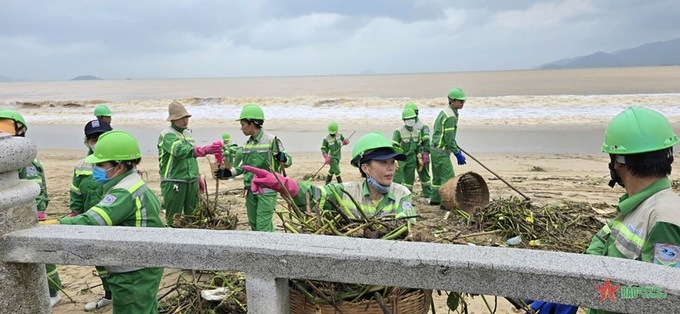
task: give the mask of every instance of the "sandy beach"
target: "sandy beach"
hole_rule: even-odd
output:
[[[29,125],[28,135],[38,146],[38,156],[45,168],[50,201],[46,215],[55,218],[68,214],[68,193],[74,164],[87,153],[83,144],[83,124],[92,118],[92,108],[99,103],[107,103],[114,112],[112,127],[130,132],[138,138],[144,156],[139,169],[145,173],[150,187],[160,196],[156,145],[159,132],[166,127],[167,105],[171,99],[182,99],[192,116],[190,126],[197,144],[203,145],[220,139],[223,132],[230,132],[235,142],[242,144],[246,140],[234,120],[243,104],[249,102],[262,104],[266,115],[265,130],[279,137],[294,159],[288,174],[298,180],[322,167],[323,159],[319,151],[328,121],[337,120],[345,137],[353,133],[352,142],[369,131],[377,130],[391,138],[393,130],[401,125],[400,115],[404,104],[412,99],[419,104],[423,121],[430,125],[445,102],[445,92],[452,86],[463,86],[470,98],[461,114],[457,138],[458,144],[467,152],[525,194],[536,204],[559,203],[569,200],[615,205],[624,189],[607,187],[609,157],[601,152],[606,122],[629,105],[641,105],[656,109],[668,116],[676,131],[680,130],[680,96],[677,92],[678,67],[647,68],[520,71],[286,78],[236,78],[67,82],[39,82],[0,84],[0,107],[16,110],[24,114]],[[82,312],[84,304],[99,297],[102,292],[99,279],[92,275],[93,267],[62,265],[59,270],[64,289],[73,302],[66,297],[54,309],[54,313]],[[418,225],[442,227],[452,222],[444,220],[444,212],[420,197],[420,185],[416,182],[414,204],[420,216]],[[489,187],[492,199],[516,194],[501,181],[469,157],[468,165],[454,167],[457,174],[473,171],[482,175]],[[243,197],[228,194],[232,210],[239,215],[238,229],[248,230]],[[347,181],[360,179],[358,171],[349,165],[352,144],[343,149],[342,177]],[[159,296],[174,285],[182,271],[166,269]],[[483,301],[479,297],[470,299],[471,313],[489,313]],[[220,191],[242,189],[241,178],[220,183]],[[199,158],[201,173],[208,178],[208,186],[213,187],[207,158]],[[436,313],[446,313],[446,296],[435,295]],[[504,299],[499,300],[497,313],[518,313]],[[324,168],[315,183],[323,185]],[[675,172],[671,178],[678,181],[680,172]],[[111,313],[110,307],[99,312]]]
[[[615,204],[622,189],[610,189],[606,184],[608,157],[603,154],[571,153],[543,153],[521,152],[493,153],[470,153],[537,203],[558,202],[566,199],[585,202]],[[38,158],[43,162],[46,173],[50,198],[48,217],[59,217],[68,213],[68,191],[73,166],[84,154],[84,149],[40,149]],[[93,267],[77,266],[60,266],[59,271],[66,292],[75,302],[71,302],[65,297],[54,309],[54,313],[71,313],[80,311],[86,302],[92,300],[102,293],[98,278],[92,275]],[[319,153],[308,151],[292,151],[294,163],[288,172],[291,177],[299,179],[322,166],[322,159]],[[469,159],[468,165],[455,167],[457,173],[472,171],[479,173],[484,177],[490,188],[492,199],[513,194],[514,192],[474,161]],[[148,175],[148,184],[160,196],[156,154],[151,152],[149,147],[144,146],[145,155],[139,168]],[[418,223],[427,224],[437,224],[443,219],[444,212],[436,207],[427,205],[424,199],[417,197],[415,203],[419,214],[423,216]],[[238,213],[240,222],[238,229],[248,230],[242,197],[233,195],[232,209]],[[162,285],[161,295],[174,284],[182,271],[167,269]],[[343,177],[347,180],[359,180],[359,175],[355,168],[350,167],[346,156],[342,163]],[[222,181],[220,191],[242,188],[242,181],[238,178],[232,181]],[[472,313],[487,313],[486,307],[479,297],[471,300]],[[517,313],[504,299],[499,299],[499,313]],[[437,313],[446,313],[445,297],[436,296]],[[199,158],[201,171],[205,176],[209,177],[209,166],[206,158]],[[560,142],[578,142],[579,140],[563,134]],[[307,139],[309,134],[302,132],[291,132]],[[150,131],[143,138],[156,137]],[[416,185],[416,195],[420,194],[420,186]],[[214,182],[209,179],[208,185],[213,188]],[[280,224],[279,219],[275,217],[275,224]],[[100,312],[105,313],[110,312],[110,308]],[[324,184],[319,179],[316,184]],[[676,173],[673,178],[679,178]]]

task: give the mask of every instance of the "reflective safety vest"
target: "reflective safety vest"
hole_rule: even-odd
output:
[[[422,123],[421,119],[416,118],[416,124],[414,125],[414,129],[415,129],[419,132],[420,136],[420,143],[421,151],[429,153],[430,151],[430,130],[428,126]]]
[[[49,204],[49,199],[47,191],[46,182],[43,167],[41,163],[38,159],[34,159],[30,165],[26,167],[19,170],[19,179],[29,180],[35,182],[40,186],[41,190],[39,195],[35,199],[38,212],[44,212]]]
[[[173,124],[171,127],[164,130],[160,134],[158,142],[159,164],[159,172],[161,182],[195,182],[198,178],[198,163],[194,151],[194,140],[189,129],[180,131]]]
[[[140,227],[165,227],[159,215],[161,206],[159,200],[137,173],[132,169],[104,184],[103,188],[106,192],[99,203],[91,208],[83,214],[73,217],[65,217],[58,220],[62,224]],[[106,266],[107,270],[112,273],[130,272],[144,267],[112,267]]]
[[[275,142],[275,137],[261,130],[255,138],[251,136],[243,147],[242,149],[243,157],[241,164],[255,167],[272,171],[272,168],[277,173],[281,171],[281,163],[274,159],[277,150],[285,154],[287,161],[282,165],[286,168],[292,166],[292,157],[287,153],[282,145],[277,146]],[[251,182],[254,175],[250,172],[244,172],[240,167],[236,167],[236,175],[243,174],[245,188],[250,188]],[[263,189],[267,192],[274,192],[268,189]]]
[[[70,198],[69,203],[70,210],[79,214],[99,203],[103,196],[103,185],[95,181],[92,176],[94,165],[86,162],[82,158],[75,166],[73,174],[72,181],[69,193]]]
[[[458,111],[448,107],[439,113],[435,121],[433,128],[434,128],[431,140],[431,145],[433,150],[441,152],[446,152],[457,153],[459,149],[456,144],[455,140],[457,129]]]
[[[341,151],[342,143],[345,139],[343,135],[338,132],[334,137],[329,134],[324,138],[322,143],[321,150],[322,153],[327,153],[331,158],[335,158],[340,159],[341,157]]]
[[[422,140],[419,131],[414,128],[409,129],[405,126],[401,126],[401,127],[395,130],[393,134],[392,145],[402,149],[404,154],[408,156],[414,156],[421,151],[420,146]]]
[[[365,180],[357,182],[353,182],[330,184],[323,186],[316,186],[303,182],[299,182],[300,189],[297,196],[294,197],[294,201],[300,208],[304,208],[307,204],[305,195],[309,195],[312,207],[328,210],[337,210],[331,206],[331,203],[339,204],[348,210],[346,211],[342,208],[338,210],[343,210],[347,216],[353,219],[361,219],[361,215],[350,197],[342,192],[343,189],[355,199],[361,207],[361,210],[369,217],[380,217],[394,214],[396,218],[408,217],[412,217],[416,215],[415,210],[411,203],[412,199],[412,193],[404,186],[393,182],[389,190],[377,204],[371,199],[369,189]],[[411,218],[411,222],[415,222],[415,218]]]

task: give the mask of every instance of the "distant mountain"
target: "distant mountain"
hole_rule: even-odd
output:
[[[583,68],[612,67],[651,66],[659,66],[680,65],[680,38],[672,40],[650,43],[633,48],[616,51],[611,53],[597,52],[589,55],[566,59],[559,60],[539,66],[539,69]]]
[[[72,81],[85,80],[102,80],[102,79],[95,76],[89,75],[81,75],[83,76],[78,76],[71,79]]]

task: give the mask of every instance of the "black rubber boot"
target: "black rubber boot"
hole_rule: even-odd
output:
[[[326,185],[330,183],[332,180],[332,175],[327,175],[325,182]]]
[[[342,178],[340,176],[336,176],[336,179],[338,183],[343,183]]]

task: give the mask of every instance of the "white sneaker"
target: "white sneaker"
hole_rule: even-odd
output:
[[[60,302],[61,298],[58,294],[54,297],[50,297],[50,307],[52,307],[56,305],[56,304]]]
[[[102,297],[98,300],[93,302],[88,303],[84,306],[85,311],[96,311],[94,310],[100,309],[109,305],[112,304],[112,300]]]

